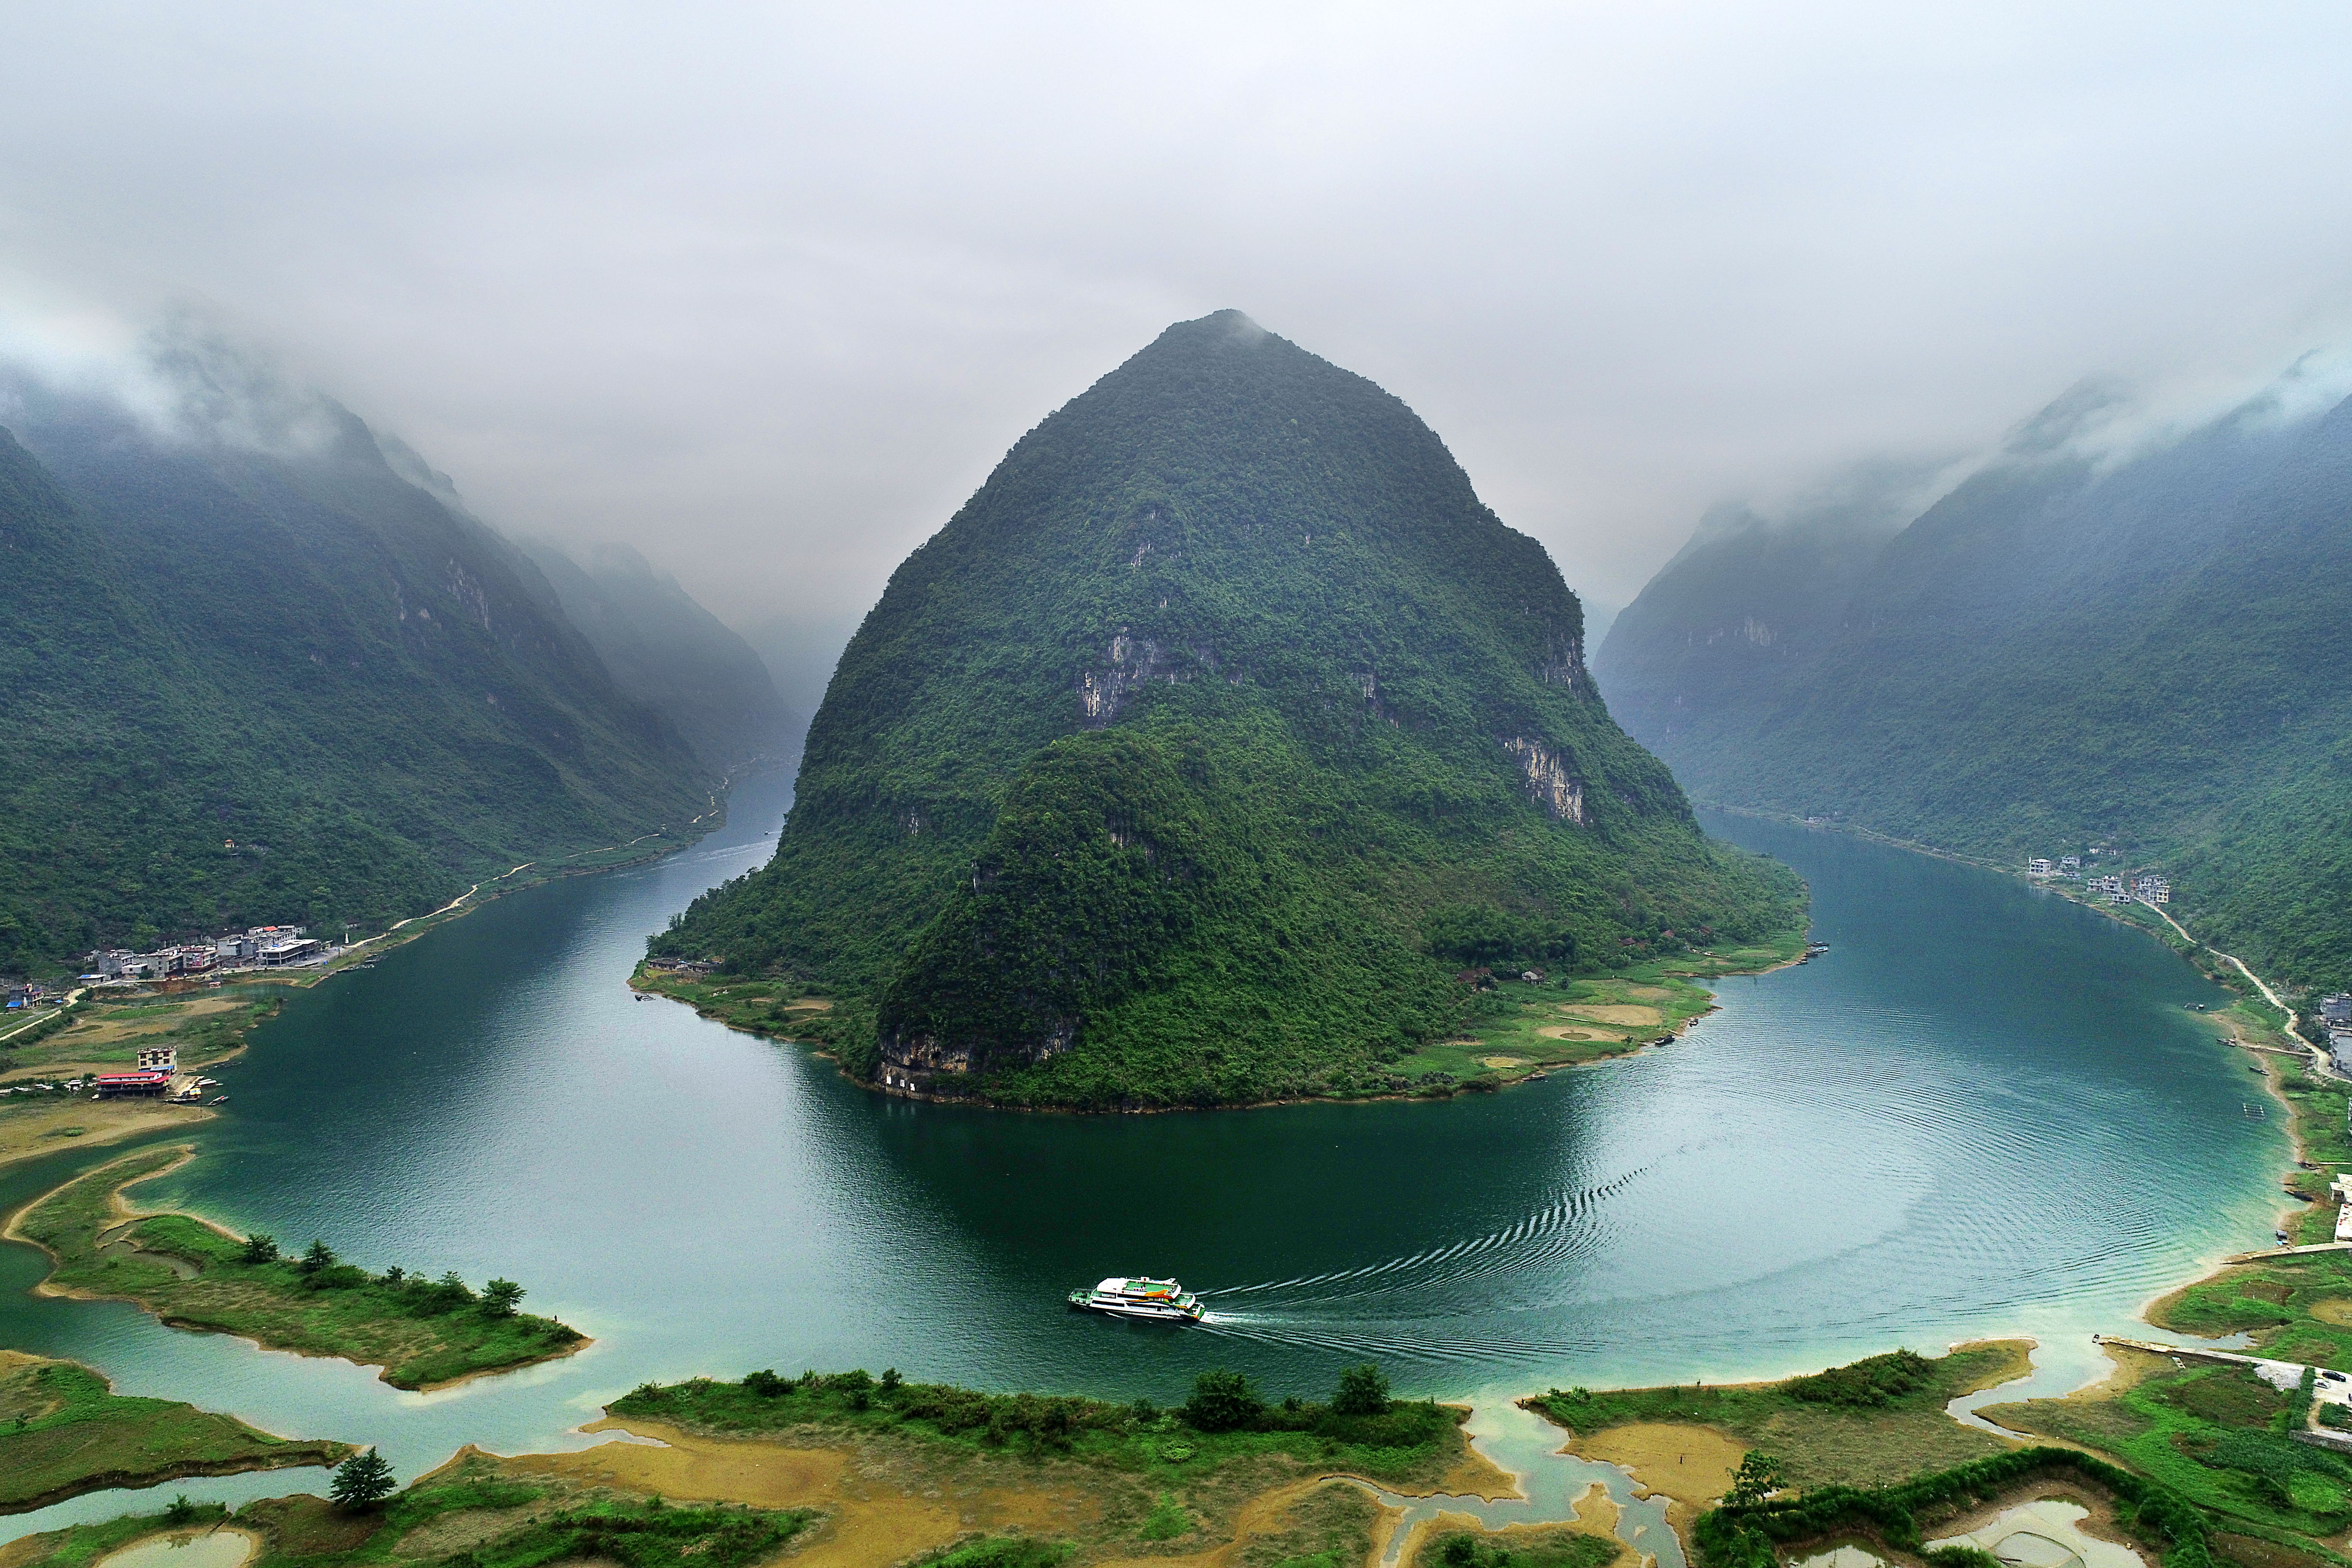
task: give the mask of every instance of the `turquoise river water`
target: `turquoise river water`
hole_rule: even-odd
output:
[[[739,785],[728,829],[669,861],[524,890],[292,999],[222,1077],[234,1094],[193,1165],[141,1194],[301,1244],[321,1236],[352,1262],[523,1280],[530,1302],[595,1337],[582,1355],[429,1395],[393,1391],[366,1370],[164,1328],[126,1305],[36,1299],[37,1253],[0,1247],[0,1344],[88,1361],[129,1392],[187,1399],[284,1433],[375,1444],[409,1478],[471,1441],[503,1453],[580,1446],[602,1403],[646,1379],[854,1366],[999,1387],[1175,1400],[1203,1366],[1242,1367],[1273,1393],[1320,1394],[1342,1363],[1378,1358],[1404,1391],[1475,1401],[1494,1443],[1541,1448],[1507,1396],[1549,1387],[1778,1375],[1889,1348],[2015,1332],[2042,1341],[2040,1386],[2071,1386],[2095,1369],[2089,1332],[2127,1328],[2140,1306],[2221,1253],[2267,1239],[2286,1152],[2282,1116],[2250,1117],[2260,1085],[2184,1006],[2221,994],[2147,937],[2011,879],[1820,832],[1719,816],[1710,829],[1793,864],[1813,885],[1815,932],[1832,951],[1808,965],[1722,983],[1720,1009],[1668,1048],[1465,1100],[1105,1119],[994,1113],[875,1097],[803,1051],[732,1033],[667,1002],[635,1002],[623,982],[646,937],[703,888],[763,859],[790,792],[779,775]],[[1066,1310],[1063,1292],[1112,1272],[1174,1274],[1208,1294],[1213,1321],[1190,1331],[1119,1324]],[[4,1521],[0,1538],[152,1502],[109,1492]],[[167,1490],[232,1500],[318,1485],[304,1472],[176,1483]],[[0,1171],[0,1208],[14,1207],[77,1168],[59,1160]]]

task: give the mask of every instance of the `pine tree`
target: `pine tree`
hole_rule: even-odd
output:
[[[336,1468],[331,1485],[331,1500],[347,1511],[356,1512],[369,1510],[393,1492],[397,1483],[391,1466],[373,1447],[351,1457]]]

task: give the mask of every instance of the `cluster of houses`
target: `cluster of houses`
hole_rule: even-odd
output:
[[[2339,994],[2322,997],[2319,1002],[2320,1019],[2327,1032],[2330,1058],[2338,1071],[2352,1076],[2352,994]]]
[[[2137,902],[2155,906],[2168,904],[2171,891],[2168,880],[2151,872],[2127,879],[2123,875],[2112,874],[2089,878],[2085,886],[2092,891],[2105,894],[2109,903],[2120,905]],[[2028,876],[2038,880],[2083,879],[2082,858],[2069,855],[2054,860],[2040,857],[2028,860]]]
[[[213,942],[166,947],[146,953],[116,949],[93,952],[86,957],[84,980],[152,980],[230,968],[278,967],[310,962],[329,954],[326,942],[305,935],[301,926],[271,925],[225,935]]]

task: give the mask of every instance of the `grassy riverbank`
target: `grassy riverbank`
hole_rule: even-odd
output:
[[[440,1281],[391,1273],[378,1277],[344,1263],[251,1258],[247,1243],[194,1217],[177,1214],[135,1215],[122,1203],[122,1189],[170,1171],[193,1154],[188,1145],[141,1150],[69,1182],[21,1210],[6,1234],[41,1247],[54,1261],[44,1292],[132,1300],[170,1324],[234,1333],[267,1346],[382,1366],[383,1380],[402,1388],[429,1388],[572,1352],[586,1342],[577,1331],[553,1320],[505,1310],[446,1275]]]
[[[1230,1425],[1140,1402],[1126,1405],[1074,1396],[986,1394],[950,1385],[905,1383],[855,1373],[782,1378],[763,1372],[737,1384],[698,1379],[677,1384],[643,1386],[607,1407],[619,1420],[649,1419],[692,1433],[720,1436],[794,1433],[905,1438],[974,1454],[999,1451],[1067,1457],[1181,1488],[1234,1464],[1266,1458],[1360,1475],[1394,1487],[1435,1486],[1471,1456],[1460,1425],[1467,1410],[1427,1402],[1394,1402],[1379,1414],[1345,1414],[1327,1405],[1293,1398],[1258,1408]]]
[[[2022,1376],[2029,1371],[2028,1342],[2000,1341],[1964,1346],[1934,1359],[1898,1350],[1843,1367],[1770,1384],[1672,1386],[1613,1391],[1553,1390],[1522,1403],[1570,1431],[1577,1452],[1629,1464],[1643,1483],[1696,1508],[1721,1495],[1742,1452],[1760,1448],[1778,1458],[1790,1486],[1877,1485],[2005,1450],[2011,1446],[1994,1435],[1954,1421],[1944,1409],[1951,1399]]]
[[[106,990],[91,994],[44,1027],[0,1045],[0,1165],[41,1157],[68,1146],[105,1144],[206,1120],[213,1114],[198,1106],[169,1105],[152,1100],[96,1100],[62,1086],[90,1073],[130,1070],[142,1048],[170,1046],[184,1069],[201,1070],[240,1054],[249,1029],[275,1014],[282,1005],[282,988],[263,984],[235,984],[166,992],[141,989]]]
[[[1509,1479],[1470,1454],[1455,1410],[1416,1402],[1348,1415],[1304,1401],[1220,1409],[1213,1430],[1147,1406],[1032,1395],[997,1395],[856,1373],[724,1383],[703,1379],[635,1391],[590,1430],[624,1429],[659,1440],[504,1458],[468,1448],[373,1514],[347,1514],[309,1496],[275,1500],[204,1517],[263,1537],[257,1568],[355,1568],[433,1563],[475,1568],[530,1568],[572,1559],[643,1568],[751,1568],[792,1545],[832,1564],[940,1568],[1044,1568],[1170,1556],[1269,1568],[1356,1568],[1370,1559],[1385,1531],[1379,1503],[1339,1475],[1374,1475],[1402,1490],[1507,1494]],[[1472,1568],[1600,1568],[1623,1555],[1601,1509],[1591,1518],[1509,1538],[1510,1558],[1486,1553]],[[0,1568],[73,1568],[168,1522],[152,1517],[56,1532],[0,1549]]]
[[[620,1494],[544,1478],[517,1481],[499,1462],[472,1456],[442,1468],[374,1510],[350,1512],[309,1494],[257,1501],[234,1511],[211,1504],[71,1527],[0,1546],[0,1568],[79,1568],[142,1538],[183,1537],[221,1527],[251,1533],[262,1542],[250,1568],[402,1568],[403,1564],[464,1564],[466,1568],[534,1568],[558,1562],[592,1561],[639,1568],[750,1568],[776,1557],[822,1517],[814,1511],[675,1505],[651,1496]]]
[[[2302,1402],[2233,1364],[2189,1362],[2110,1346],[2118,1372],[2106,1381],[2063,1398],[1986,1406],[1983,1415],[2010,1428],[2073,1443],[2110,1458],[2162,1483],[2240,1531],[2341,1562],[2330,1542],[2352,1527],[2352,1458],[2295,1442],[2288,1435],[2303,1426]]]
[[[1405,1097],[1440,1099],[1503,1087],[1532,1074],[1628,1054],[1679,1034],[1717,1005],[1706,980],[1778,968],[1796,961],[1805,951],[1806,935],[1801,928],[1759,944],[1694,952],[1596,976],[1553,976],[1533,984],[1502,972],[1464,1005],[1462,1026],[1452,1037],[1428,1042],[1394,1060],[1334,1079],[1310,1100],[1339,1100]],[[790,983],[721,975],[694,976],[641,964],[629,980],[632,989],[681,1002],[730,1027],[839,1056],[874,1030],[871,1007],[840,1002],[818,989]]]
[[[80,1364],[0,1350],[0,1512],[27,1511],[89,1490],[142,1487],[174,1479],[337,1463],[352,1450],[344,1443],[279,1438],[236,1419],[178,1402],[115,1394],[104,1376]]]

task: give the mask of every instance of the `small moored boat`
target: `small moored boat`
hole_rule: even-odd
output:
[[[1172,1322],[1196,1322],[1205,1314],[1198,1298],[1183,1290],[1176,1280],[1144,1278],[1114,1278],[1103,1279],[1097,1287],[1070,1291],[1067,1299],[1071,1307],[1133,1320]]]

